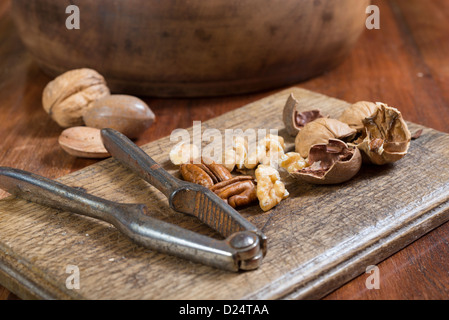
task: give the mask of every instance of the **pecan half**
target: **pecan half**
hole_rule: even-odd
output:
[[[247,205],[257,200],[256,189],[254,179],[250,176],[241,176],[233,177],[229,170],[219,164],[212,162],[208,162],[202,161],[201,163],[195,164],[192,163],[180,165],[180,171],[184,180],[204,186],[210,189],[218,195],[222,199],[234,208],[241,206]]]
[[[199,165],[195,164],[184,164],[180,166],[180,171],[183,178],[186,181],[201,185],[208,188],[212,187],[214,185],[214,181],[210,175],[202,168]]]
[[[233,178],[219,183],[210,188],[210,189],[229,204],[232,208],[248,205],[257,200],[256,185],[255,187],[254,179],[250,176],[238,176]]]

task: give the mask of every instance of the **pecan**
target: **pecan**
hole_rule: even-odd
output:
[[[216,184],[212,187],[210,189],[226,202],[233,208],[248,205],[257,200],[256,188],[254,180],[251,176],[238,176],[233,178]]]
[[[182,164],[180,167],[181,174],[184,180],[204,186],[210,189],[230,205],[235,208],[236,207],[247,205],[257,200],[256,189],[254,179],[250,176],[241,176],[233,177],[229,170],[219,164],[212,162],[207,163],[203,161],[201,163],[195,164],[191,163],[187,164]]]
[[[212,187],[214,184],[214,182],[211,176],[198,165],[196,164],[184,164],[180,166],[180,171],[182,176],[184,180],[201,185],[208,188]]]

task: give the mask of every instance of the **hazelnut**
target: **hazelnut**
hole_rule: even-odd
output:
[[[83,119],[84,112],[89,108],[91,103],[96,100],[110,94],[110,91],[106,84],[105,79],[99,73],[94,70],[85,68],[83,69],[71,70],[59,76],[49,83],[48,83],[43,92],[42,102],[45,110],[51,117],[55,121],[62,127],[65,128],[76,126],[81,126],[84,124]]]

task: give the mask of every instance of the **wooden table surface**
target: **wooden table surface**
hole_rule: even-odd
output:
[[[445,0],[398,0],[380,1],[374,0],[373,4],[379,5],[381,15],[381,30],[366,30],[349,57],[338,67],[321,76],[296,85],[298,86],[351,102],[362,100],[382,101],[399,108],[407,120],[449,133],[449,2]],[[57,142],[61,130],[45,113],[41,104],[42,90],[51,79],[41,72],[21,43],[9,14],[10,0],[0,0],[0,165],[23,169],[51,178],[57,178],[92,164],[97,160],[78,159],[70,156],[61,150]],[[369,275],[364,273],[329,295],[324,299],[449,299],[449,223],[446,223],[379,264],[380,289],[368,290],[365,283]],[[269,95],[283,88],[270,91],[237,96],[202,99],[163,99],[143,98],[157,115],[157,122],[135,142],[142,145],[170,134],[174,129],[191,127],[194,120],[204,121]],[[0,300],[20,299],[10,291],[0,285]],[[0,190],[0,198],[8,195]]]

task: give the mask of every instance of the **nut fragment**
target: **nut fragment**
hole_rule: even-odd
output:
[[[296,137],[300,130],[308,123],[320,118],[325,117],[322,115],[320,110],[314,110],[299,112],[298,109],[300,102],[291,94],[288,99],[286,104],[283,110],[283,121],[288,134],[291,136]]]
[[[303,158],[307,158],[311,147],[317,144],[327,144],[330,139],[348,140],[349,141],[354,138],[357,132],[355,129],[349,127],[347,124],[335,119],[329,118],[320,118],[309,123],[300,131],[295,140],[295,149]]]
[[[101,130],[99,129],[86,127],[75,127],[69,128],[63,131],[59,137],[58,141],[63,150],[72,155],[77,157],[88,158],[105,158],[110,156],[108,152],[105,148],[102,141],[101,136]]]
[[[374,114],[379,107],[378,105],[372,102],[363,101],[359,101],[346,108],[338,120],[347,124],[352,128],[359,132],[363,132],[365,127],[363,122],[365,118],[369,117]]]
[[[359,149],[350,147],[347,144],[340,140],[330,139],[329,143],[314,145],[310,150],[308,161],[309,166],[297,171],[290,172],[292,177],[311,183],[318,184],[336,184],[345,182],[353,178],[359,171],[362,165],[362,159]]]
[[[362,152],[364,162],[381,165],[398,161],[407,154],[411,139],[411,134],[405,121],[403,120],[402,115],[397,109],[382,103],[378,103],[378,109],[374,114],[363,121],[366,132],[366,138],[357,146]]]
[[[284,151],[285,147],[285,145],[284,138],[280,136],[271,134],[269,134],[263,138],[259,143],[260,146],[264,147],[266,152],[271,151],[279,152],[280,151]]]
[[[263,211],[267,211],[278,205],[281,201],[289,196],[289,194],[285,187],[284,183],[281,180],[279,172],[271,166],[259,165],[255,172],[257,184],[257,197],[259,201],[259,204]]]
[[[234,137],[233,144],[233,148],[226,150],[223,156],[223,164],[232,172],[236,168],[240,170],[249,169],[254,169],[261,163],[268,165],[273,165],[275,168],[280,158],[284,153],[285,146],[284,139],[280,136],[269,134],[259,141],[254,151],[249,154],[248,144],[244,137]]]
[[[278,168],[280,159],[284,154],[285,147],[285,143],[283,137],[277,135],[269,134],[260,140],[256,148],[256,151],[249,156],[245,164],[246,168],[251,169],[255,168],[258,164],[262,164],[274,167],[276,169]]]
[[[109,95],[93,102],[90,108],[87,109],[83,116],[86,126],[102,129],[103,128],[109,128],[114,129],[122,133],[131,139],[137,138],[152,125],[155,119],[155,115],[145,102],[140,99],[139,98],[127,95]]]
[[[285,169],[289,173],[291,173],[299,171],[303,169],[308,165],[306,160],[298,153],[292,152],[283,155],[280,162],[280,166]]]
[[[176,165],[190,163],[192,159],[195,159],[199,157],[199,152],[200,154],[199,148],[195,145],[193,144],[181,143],[176,145],[170,150],[169,157],[172,163]]]
[[[234,141],[234,145],[235,157],[236,166],[239,170],[244,168],[245,160],[247,157],[247,143],[244,137],[235,137]]]
[[[95,70],[84,68],[69,71],[59,76],[49,83],[48,83],[43,92],[42,101],[44,109],[60,126],[64,128],[83,125],[84,123],[82,118],[85,111],[90,107],[90,103],[98,99],[109,95],[110,91],[106,84],[105,79]]]
[[[248,155],[248,147],[247,142],[245,138],[241,136],[233,137],[233,145],[231,149],[224,150],[223,159],[223,163],[227,169],[231,172],[236,168],[241,169],[245,168],[245,163],[247,159]]]
[[[231,172],[235,169],[236,163],[236,153],[234,149],[229,149],[227,150],[226,150],[223,156],[223,165]]]

